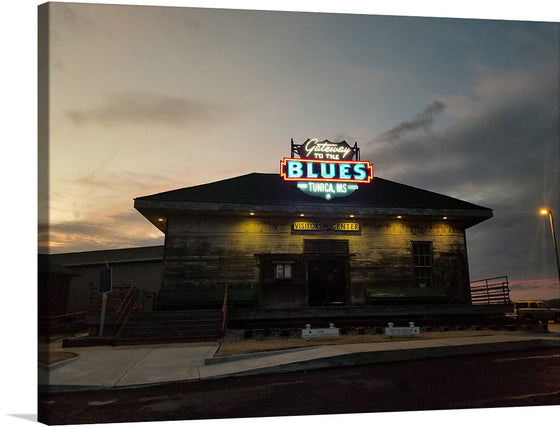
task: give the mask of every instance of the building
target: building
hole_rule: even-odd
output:
[[[165,235],[164,246],[52,255],[55,261],[78,274],[75,285],[89,290],[90,309],[100,306],[98,290],[100,270],[109,264],[113,272],[113,283],[120,282],[124,289],[138,288],[143,311],[182,311],[183,315],[194,309],[226,308],[223,322],[233,328],[302,327],[308,322],[357,324],[393,321],[430,321],[437,318],[463,321],[466,317],[503,316],[505,306],[472,304],[466,238],[466,230],[492,217],[491,209],[443,195],[373,176],[373,167],[369,162],[360,160],[358,146],[313,139],[299,145],[292,143],[292,156],[281,161],[279,174],[252,173],[215,182],[136,198],[133,206]]]
[[[38,311],[39,317],[51,317],[60,316],[68,314],[69,296],[72,280],[77,275],[52,259],[50,259],[48,255],[38,254]]]
[[[47,255],[39,254],[37,263],[38,271],[38,333],[41,340],[49,340],[54,337],[86,329],[83,319],[83,313],[73,312],[69,302],[73,281],[78,275],[55,261]]]
[[[282,174],[253,173],[221,181],[135,198],[134,207],[165,235],[162,284],[158,297],[158,309],[184,309],[200,306],[203,301],[215,306],[223,300],[225,285],[239,293],[238,304],[253,310],[302,309],[317,307],[357,307],[387,305],[470,305],[470,283],[465,233],[467,229],[492,217],[491,209],[442,195],[376,177],[343,197],[327,181],[307,182],[309,191],[312,183],[320,195],[302,191],[301,182],[291,182]],[[338,190],[348,191],[340,185]]]
[[[161,285],[163,264],[163,246],[157,246],[115,249],[54,254],[47,256],[51,261],[59,264],[73,274],[72,282],[66,291],[66,307],[68,312],[95,311],[98,305],[100,272],[107,265],[111,267],[112,273],[113,289],[121,288],[126,289],[133,286],[141,291],[139,298],[143,307],[148,311],[154,304],[155,296]]]

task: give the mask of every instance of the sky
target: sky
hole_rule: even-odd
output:
[[[359,143],[362,159],[372,161],[376,176],[455,197],[493,209],[495,217],[467,231],[471,280],[507,275],[517,295],[560,297],[550,223],[537,212],[543,205],[559,213],[559,23],[549,22],[374,15],[364,14],[208,9],[203,8],[55,3],[51,5],[49,37],[49,189],[39,188],[39,208],[47,210],[50,234],[45,235],[44,218],[39,218],[39,250],[55,253],[163,244],[164,236],[133,208],[133,198],[224,179],[252,172],[277,173],[280,158],[290,155],[290,137],[299,143],[310,137]]]
[[[559,295],[549,222],[536,211],[546,204],[559,214],[558,25],[560,14],[549,0],[525,2],[471,0],[467,2],[393,0],[389,2],[287,0],[271,1],[167,0],[165,4],[176,8],[127,8],[57,5],[51,26],[50,170],[50,193],[44,194],[44,181],[38,185],[37,162],[45,160],[37,151],[37,1],[23,0],[6,4],[2,30],[3,155],[2,160],[2,256],[4,271],[3,339],[19,351],[5,352],[2,375],[5,392],[1,412],[9,425],[27,424],[36,411],[36,364],[36,272],[37,234],[43,239],[45,203],[50,202],[52,253],[161,244],[164,237],[133,208],[133,198],[252,172],[277,172],[280,158],[288,155],[290,137],[300,142],[309,137],[358,141],[364,159],[373,162],[376,176],[461,198],[494,209],[494,218],[466,231],[472,280],[506,274],[512,282],[512,296],[540,298]],[[250,13],[182,9],[177,6],[316,11],[324,14]],[[538,407],[497,412],[494,416],[532,419],[556,408]],[[454,424],[472,425],[480,411],[462,411]],[[414,421],[434,425],[434,413],[414,414]],[[351,422],[366,425],[372,419],[354,417]],[[155,5],[163,2],[121,1],[127,3]],[[326,11],[346,14],[341,16],[325,15]],[[560,216],[555,214],[559,238]]]

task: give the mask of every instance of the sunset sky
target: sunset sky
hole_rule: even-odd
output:
[[[550,225],[537,211],[543,206],[553,209],[560,229],[559,178],[559,62],[559,27],[557,23],[493,20],[204,9],[189,8],[55,3],[50,8],[50,117],[49,192],[39,192],[39,208],[48,207],[50,231],[48,249],[44,226],[39,227],[40,252],[58,253],[163,244],[163,235],[133,208],[133,198],[255,172],[278,173],[280,159],[290,153],[290,137],[299,143],[310,137],[359,143],[362,160],[372,161],[376,176],[452,196],[493,209],[495,217],[467,231],[471,280],[508,275],[514,296],[540,298],[560,297]]]

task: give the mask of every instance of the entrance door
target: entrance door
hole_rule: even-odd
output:
[[[308,295],[309,305],[322,305],[345,304],[345,264],[344,260],[330,259],[308,261]]]

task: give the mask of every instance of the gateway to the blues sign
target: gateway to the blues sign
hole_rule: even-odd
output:
[[[373,178],[373,167],[369,161],[360,161],[357,143],[352,148],[344,141],[336,143],[326,140],[321,142],[316,138],[306,140],[302,145],[294,144],[292,139],[292,158],[284,158],[281,162],[280,173],[284,180],[297,182],[297,187],[306,194],[323,197],[327,200],[337,197],[348,196],[358,189],[358,183],[370,183]],[[295,158],[296,154],[300,158]]]

